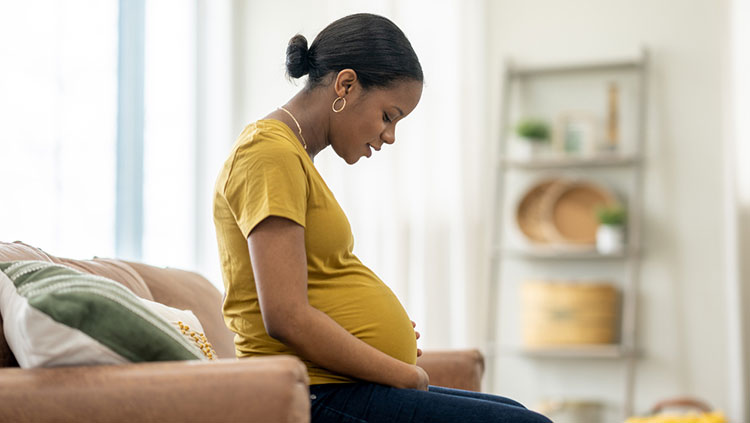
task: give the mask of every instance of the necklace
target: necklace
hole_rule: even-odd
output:
[[[296,125],[297,125],[299,134],[303,144],[304,150],[305,148],[306,151],[307,147],[304,137],[303,137],[301,128],[298,122],[294,116],[288,110],[283,107],[279,107],[280,110],[282,110],[288,114],[293,120]]]

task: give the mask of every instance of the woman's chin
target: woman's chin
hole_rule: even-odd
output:
[[[364,158],[368,158],[368,155],[366,154],[359,154],[361,155],[353,156],[353,159],[351,155],[349,158],[345,158],[345,161],[350,165],[352,165],[356,163],[361,159]]]

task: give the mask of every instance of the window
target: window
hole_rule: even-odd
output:
[[[39,0],[32,2],[8,2],[0,7],[0,139],[0,239],[7,241],[20,240],[60,256],[82,257],[114,255],[115,156],[117,104],[117,38],[118,3],[113,0],[65,1]]]

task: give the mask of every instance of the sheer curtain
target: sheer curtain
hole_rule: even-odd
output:
[[[36,0],[25,2],[3,2],[0,6],[0,141],[0,240],[7,242],[19,240],[57,255],[74,257],[111,256],[114,252],[115,154],[117,130],[117,80],[118,2],[114,0],[95,0],[68,2],[53,0]]]
[[[194,4],[178,0],[162,0],[145,2],[144,59],[144,97],[143,210],[142,261],[152,264],[194,269],[194,228],[196,219],[195,200],[196,126],[195,122],[196,110],[196,13]]]
[[[240,2],[199,0],[188,2],[180,0],[162,0],[146,2],[144,90],[145,94],[144,165],[144,202],[143,255],[140,260],[153,265],[175,267],[195,271],[206,277],[219,289],[223,289],[212,218],[212,194],[214,180],[240,125],[234,123],[234,99],[235,79],[233,48],[241,41],[234,39],[234,13]]]
[[[481,293],[484,286],[487,257],[484,223],[488,194],[485,174],[490,158],[484,152],[489,143],[486,138],[485,85],[484,2],[447,1],[330,1],[313,4],[306,2],[282,3],[244,3],[238,13],[243,17],[242,46],[239,111],[245,124],[262,117],[294,95],[304,83],[290,84],[284,77],[284,55],[287,41],[298,31],[310,42],[327,24],[350,13],[371,12],[389,17],[405,32],[420,58],[425,73],[425,85],[421,101],[413,113],[396,127],[396,143],[350,167],[329,148],[317,156],[315,164],[349,217],[355,238],[355,254],[388,284],[403,303],[422,334],[420,345],[426,348],[446,348],[476,346],[483,329]]]
[[[20,240],[59,256],[76,258],[113,257],[118,254],[115,243],[117,183],[118,77],[118,16],[130,3],[117,0],[39,0],[5,3],[0,6],[0,162],[0,241]],[[232,15],[237,2],[200,0],[193,1],[163,0],[145,2],[143,75],[144,95],[143,157],[143,184],[134,187],[142,198],[143,208],[129,203],[129,214],[142,217],[143,227],[135,237],[142,255],[128,258],[159,266],[177,267],[201,272],[220,288],[221,284],[211,213],[211,189],[226,146],[230,145],[238,125],[233,125]],[[123,178],[138,181],[137,170],[126,167]]]

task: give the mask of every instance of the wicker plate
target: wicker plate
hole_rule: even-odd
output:
[[[519,228],[525,237],[530,241],[544,244],[549,243],[553,240],[545,233],[543,220],[548,213],[543,209],[545,194],[554,186],[560,184],[564,184],[564,180],[557,178],[543,180],[530,187],[522,197],[516,209],[516,221]]]
[[[617,203],[615,196],[608,190],[596,184],[586,181],[573,181],[566,184],[555,185],[544,197],[541,207],[547,214],[542,220],[542,228],[545,238],[555,242],[570,244],[595,244],[597,228],[599,224],[596,215],[596,207],[606,205],[613,205]]]

